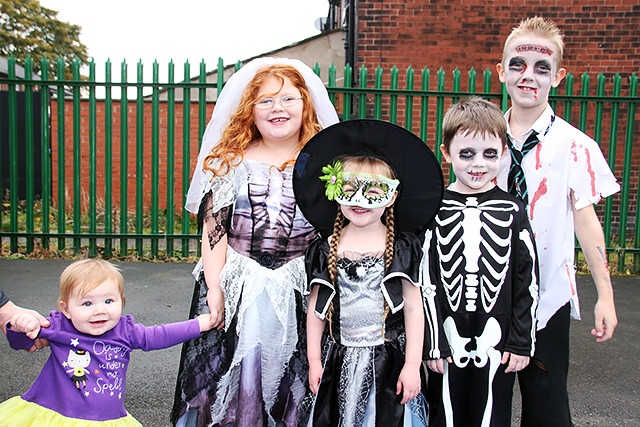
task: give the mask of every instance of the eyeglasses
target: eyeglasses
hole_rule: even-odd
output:
[[[255,108],[263,110],[272,109],[277,102],[278,98],[267,97],[261,98],[254,103]],[[290,95],[285,95],[279,98],[279,102],[282,107],[287,108],[297,105],[302,98],[301,96],[298,97]]]

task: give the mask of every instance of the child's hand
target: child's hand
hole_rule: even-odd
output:
[[[529,356],[524,356],[513,354],[509,352],[504,352],[502,357],[501,364],[509,363],[508,367],[505,369],[505,373],[516,372],[520,371],[526,367],[529,364],[530,358]]]
[[[436,359],[437,360],[427,360],[427,366],[431,371],[436,372],[440,374],[444,374],[444,363],[445,359]],[[449,363],[453,363],[451,357],[449,357],[445,360]]]
[[[214,324],[212,320],[212,316],[209,314],[202,314],[196,317],[199,323],[199,326],[200,332],[205,332],[210,330],[214,328]]]
[[[48,341],[46,339],[36,338],[40,331],[40,328],[33,331],[31,327],[29,331],[21,331],[18,327],[11,324],[13,318],[19,315],[33,316],[38,320],[40,327],[48,328],[50,326],[50,322],[43,316],[35,310],[27,309],[17,306],[10,301],[3,306],[5,312],[4,317],[15,331],[20,332],[31,332],[27,336],[32,339],[34,339],[34,343],[32,347],[26,351],[30,352],[34,352],[49,345]],[[5,323],[3,322],[0,326],[5,334]]]
[[[401,404],[407,403],[418,395],[421,389],[421,382],[419,370],[419,365],[415,366],[405,364],[399,376],[396,388],[396,394],[398,395],[402,394]]]
[[[317,393],[321,380],[323,368],[321,361],[317,359],[317,361],[309,361],[309,385],[310,389],[314,394],[318,394]]]
[[[26,311],[22,311],[13,315],[9,323],[10,323],[11,329],[17,332],[21,332],[26,334],[28,338],[35,340],[40,332],[40,320],[33,314]]]
[[[604,298],[602,299],[599,298],[594,308],[595,320],[595,328],[590,332],[596,338],[596,342],[603,342],[611,339],[618,322],[614,303],[612,298],[608,300]]]
[[[213,286],[208,289],[207,295],[207,302],[211,315],[212,328],[220,329],[224,327],[225,301],[224,294],[219,286]]]

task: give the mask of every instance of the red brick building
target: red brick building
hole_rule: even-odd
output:
[[[345,60],[357,70],[364,66],[370,71],[379,65],[385,70],[383,81],[389,82],[389,69],[396,65],[402,78],[406,69],[411,66],[416,72],[415,88],[421,88],[420,71],[427,68],[431,71],[430,88],[435,87],[435,75],[441,68],[446,74],[446,90],[453,90],[451,76],[456,67],[464,77],[472,68],[477,72],[476,87],[483,88],[482,72],[489,70],[493,75],[490,92],[499,94],[500,86],[495,67],[501,59],[504,40],[523,18],[538,16],[553,20],[564,34],[565,48],[563,66],[575,78],[571,93],[595,95],[598,76],[604,77],[603,95],[614,95],[613,77],[618,73],[622,77],[619,95],[628,96],[630,92],[629,75],[640,72],[640,3],[636,0],[578,0],[567,2],[546,0],[329,0],[330,7],[326,27],[345,29]],[[583,106],[574,105],[570,113],[560,101],[556,107],[559,114],[576,126],[585,118],[579,116],[583,107],[588,110],[585,122],[585,133],[600,140],[604,152],[615,157],[614,172],[623,185],[629,184],[629,216],[635,215],[636,198],[640,165],[640,147],[637,141],[638,119],[633,121],[632,150],[625,150],[629,104],[609,105],[597,113],[597,102],[589,101]],[[429,129],[425,140],[433,148],[439,144],[434,138],[436,122],[429,118]],[[613,218],[620,217],[620,193],[614,197]],[[590,78],[589,86],[582,87],[581,78],[586,72]],[[566,78],[557,90],[560,95],[567,92]],[[466,91],[467,79],[462,77],[460,91]],[[367,87],[373,86],[373,72],[369,72]],[[629,171],[625,181],[625,168]],[[359,79],[356,71],[354,80]]]
[[[409,66],[419,69],[427,67],[435,71],[441,67],[448,72],[457,67],[464,73],[472,67],[479,71],[489,68],[494,70],[501,57],[503,43],[513,27],[526,17],[539,16],[553,20],[565,34],[564,67],[576,76],[586,72],[594,75],[601,72],[606,74],[619,73],[626,75],[640,71],[640,5],[637,0],[579,0],[568,2],[553,0],[383,0],[330,0],[330,11],[328,25],[339,25],[343,21],[346,32],[347,61],[356,66],[396,65],[401,70]],[[349,9],[355,10],[355,14],[350,16]]]

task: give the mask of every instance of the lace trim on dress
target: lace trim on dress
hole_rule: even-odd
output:
[[[295,292],[304,293],[305,270],[303,257],[299,257],[275,270],[266,269],[254,260],[239,254],[229,247],[227,251],[227,261],[221,273],[221,287],[225,295],[225,319],[237,318],[236,333],[238,340],[231,364],[233,368],[223,376],[218,385],[218,399],[212,409],[212,414],[225,414],[238,386],[240,362],[256,347],[260,346],[262,354],[262,392],[267,414],[275,403],[280,382],[296,349],[297,339]],[[263,322],[272,326],[268,329],[256,328],[250,317],[252,313],[257,313],[263,310],[278,319]],[[298,403],[304,396],[304,384],[295,382],[291,387]],[[252,279],[259,276],[263,278],[259,282]],[[214,423],[222,420],[214,415]],[[273,308],[267,310],[267,304]],[[244,286],[250,282],[252,286]]]
[[[340,252],[337,263],[337,267],[345,270],[349,277],[353,280],[357,278],[363,278],[368,272],[371,267],[372,267],[383,258],[383,251],[375,251],[363,253],[352,251],[345,251],[341,253]]]
[[[210,196],[210,202],[212,215],[216,213],[225,207],[229,207],[229,219],[233,214],[233,207],[239,193],[241,185],[246,182],[249,173],[246,165],[242,163],[235,168],[230,170],[227,175],[214,177],[211,171],[207,171],[203,178],[202,189],[202,193],[205,198]],[[193,276],[197,280],[202,269],[202,259],[200,259],[192,272]],[[220,160],[216,159],[214,165],[218,164]],[[221,234],[217,237],[222,238],[225,234]],[[215,244],[210,241],[211,247]]]
[[[237,198],[239,191],[241,185],[246,182],[248,175],[248,169],[245,163],[240,163],[237,167],[230,169],[226,175],[222,176],[213,176],[212,171],[206,171],[202,184],[202,198],[211,193],[213,210],[216,212],[223,207],[233,205]],[[215,159],[213,165],[215,168],[220,163],[219,159]]]
[[[202,209],[203,222],[207,225],[207,231],[208,241],[212,250],[227,232],[231,218],[232,206],[230,205],[221,208],[217,211],[215,211],[212,202],[213,197],[211,191],[203,198]]]

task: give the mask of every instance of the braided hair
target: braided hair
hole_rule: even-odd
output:
[[[360,171],[362,170],[395,179],[396,175],[388,164],[382,160],[374,157],[362,156],[346,156],[341,158],[344,168],[348,166],[353,166],[355,170]],[[337,272],[338,248],[343,228],[348,222],[338,205],[337,213],[332,235],[330,241],[328,259],[328,270],[331,281],[334,286],[337,286]],[[389,269],[393,260],[394,254],[395,220],[393,205],[386,207],[382,217],[382,221],[386,227],[385,249],[384,253],[385,267],[385,274]],[[327,313],[326,318],[329,324],[329,332],[332,337],[332,327],[333,303],[330,303]],[[385,305],[383,319],[384,324],[390,309],[385,299]],[[382,333],[384,337],[384,328]]]

